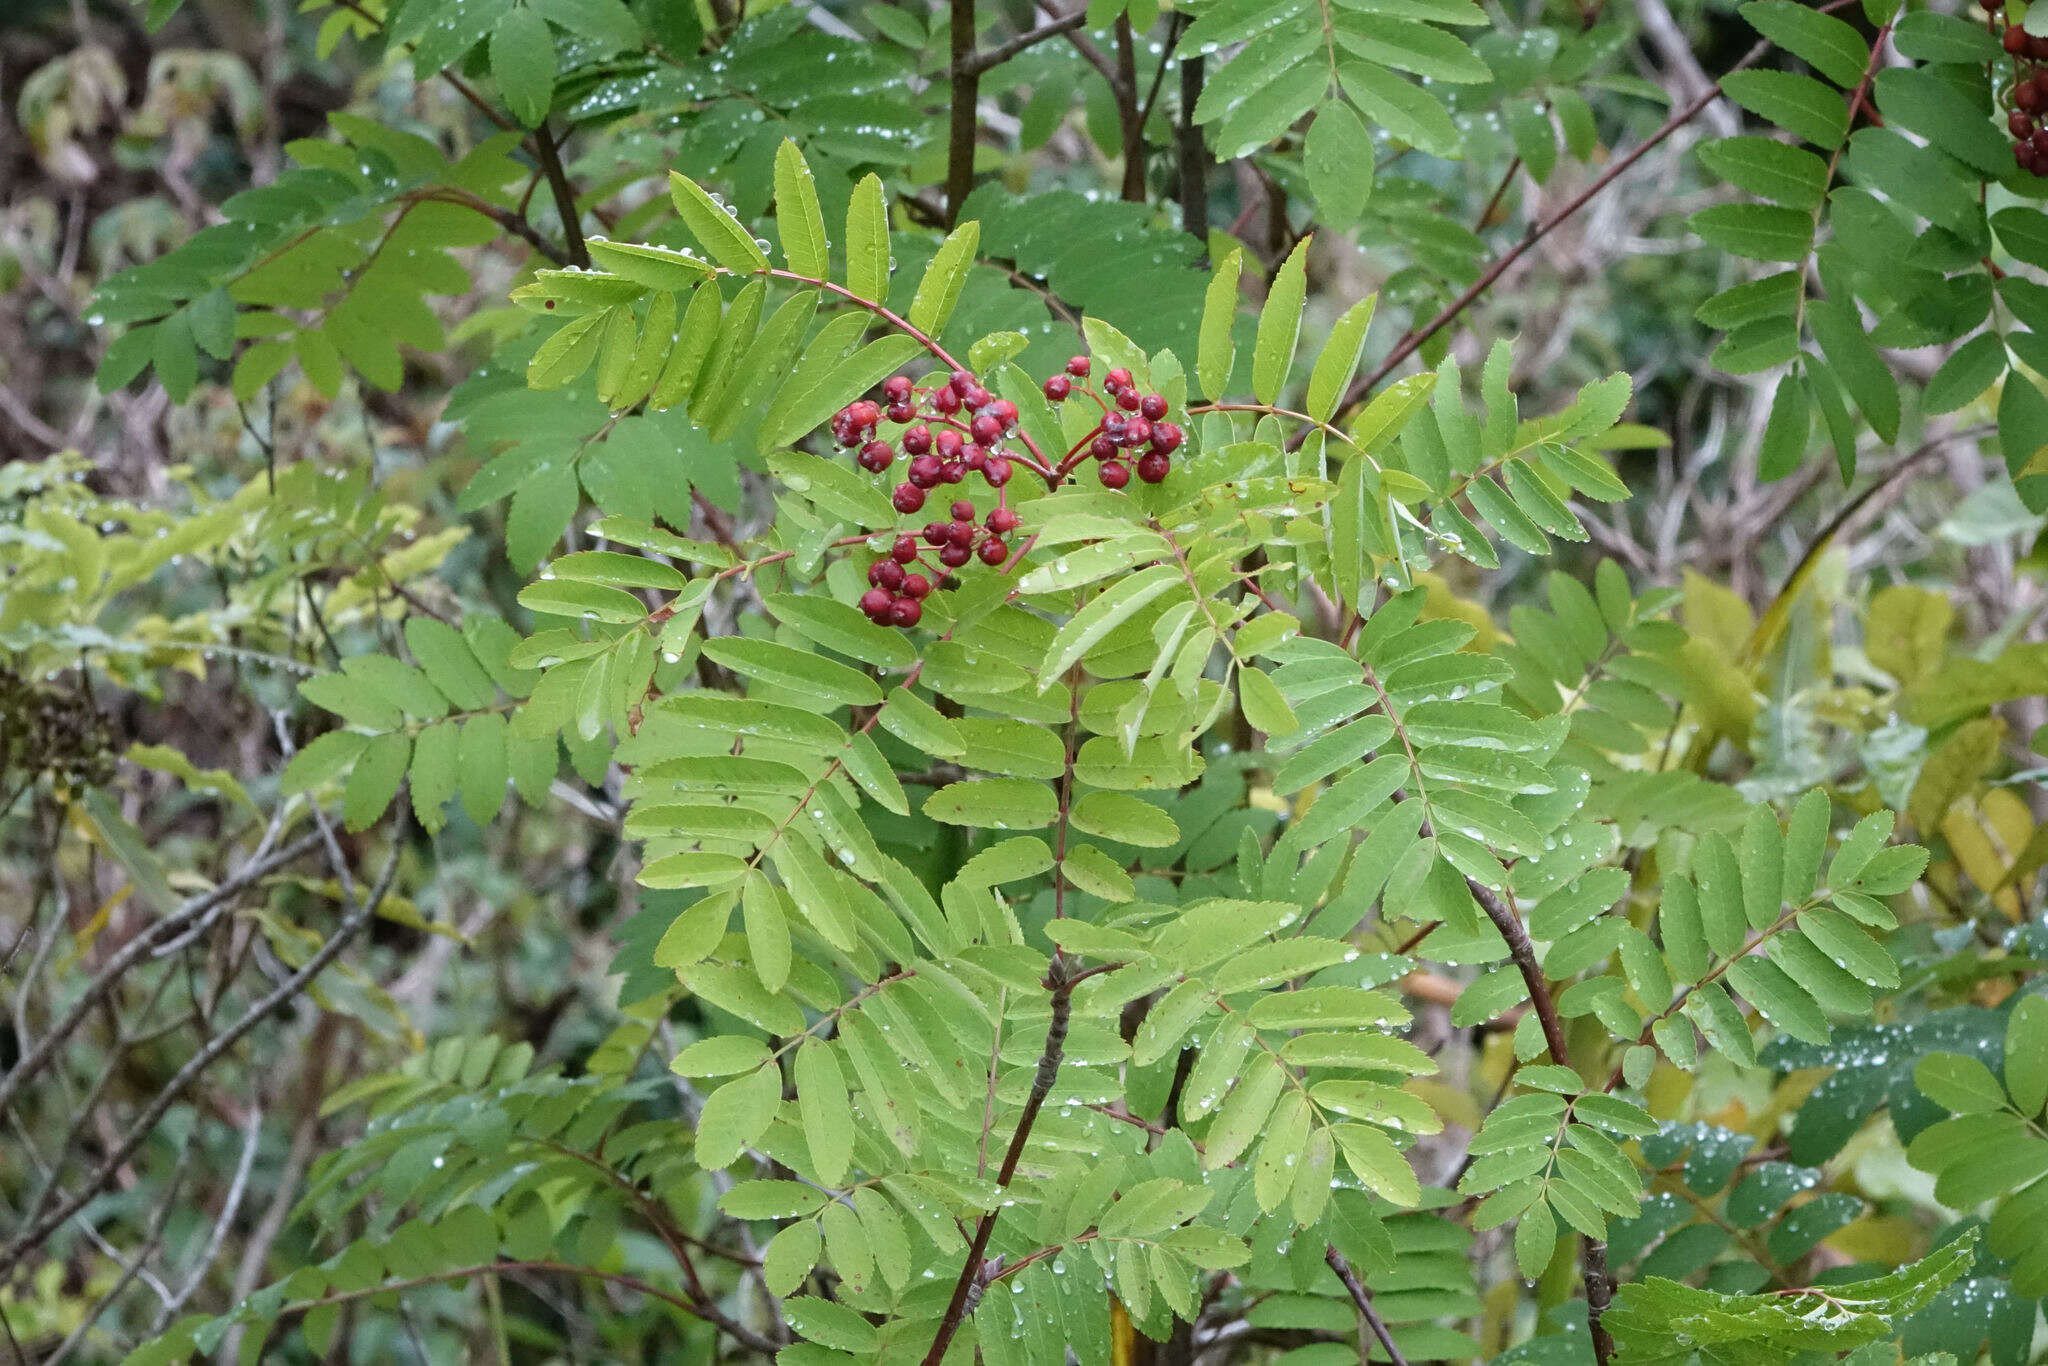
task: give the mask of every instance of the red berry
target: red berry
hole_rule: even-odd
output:
[[[974,374],[968,370],[963,368],[953,370],[949,377],[951,385],[956,391],[964,396],[968,388],[976,383]]]
[[[1168,407],[1166,399],[1160,394],[1147,394],[1140,400],[1140,411],[1145,418],[1155,422],[1165,417]]]
[[[987,390],[978,384],[972,384],[960,392],[964,406],[971,410],[978,410],[991,404],[991,397]]]
[[[1166,478],[1171,468],[1170,457],[1156,451],[1151,451],[1139,457],[1136,463],[1136,471],[1139,478],[1149,484],[1157,484]]]
[[[946,462],[941,472],[943,482],[949,484],[957,484],[963,481],[967,471],[964,461],[957,461]]]
[[[1068,398],[1072,389],[1072,382],[1065,374],[1051,376],[1044,381],[1043,392],[1046,399],[1052,402],[1061,402]]]
[[[1140,407],[1142,400],[1134,389],[1126,387],[1116,391],[1116,401],[1118,406],[1126,411],[1136,412]]]
[[[2035,152],[2037,160],[2048,155],[2048,127],[2035,131],[2030,140]]]
[[[1009,552],[1006,544],[1001,538],[992,536],[983,541],[977,549],[977,554],[984,564],[995,566],[1002,564],[1008,557]]]
[[[927,524],[923,530],[923,538],[930,546],[937,547],[947,544],[949,539],[949,527],[947,523],[935,521]]]
[[[908,598],[899,598],[893,604],[890,611],[890,618],[896,626],[906,628],[917,626],[921,618],[921,607],[918,601]]]
[[[970,546],[973,542],[975,527],[971,521],[954,521],[948,525],[948,544],[961,546]]]
[[[916,411],[914,406],[911,402],[892,403],[885,412],[890,422],[900,424],[912,421]]]
[[[907,400],[911,395],[913,387],[910,377],[901,374],[890,377],[883,385],[883,392],[888,399],[897,403]]]
[[[992,412],[983,412],[976,415],[971,421],[971,431],[976,440],[983,443],[993,443],[1002,436],[1004,428],[1003,424]]]
[[[957,393],[948,385],[937,390],[931,397],[932,408],[941,413],[949,415],[958,412],[960,407],[960,399]]]
[[[955,521],[968,522],[974,521],[976,516],[976,510],[974,505],[971,501],[962,499],[952,503],[950,509],[951,516]]]
[[[2038,84],[2031,80],[2023,80],[2016,84],[2012,93],[2013,102],[2018,109],[2031,113],[2039,109],[2043,101],[2044,92]]]
[[[892,559],[885,559],[876,563],[871,570],[876,586],[892,591],[900,588],[905,576],[903,568]]]
[[[940,429],[935,438],[935,448],[940,456],[949,458],[956,457],[965,443],[962,435],[956,428],[946,427]]]
[[[2004,0],[1983,0],[1983,6],[1987,12],[1995,13],[2004,7]]]
[[[870,564],[867,573],[868,582],[872,586],[881,586],[881,569],[883,564],[891,561],[876,561]]]
[[[1104,387],[1112,391],[1118,391],[1129,387],[1133,382],[1132,374],[1127,368],[1117,367],[1109,371],[1104,378]]]
[[[872,620],[882,622],[890,617],[894,599],[889,592],[878,588],[872,588],[863,594],[859,602],[860,609]]]
[[[2028,56],[2037,62],[2048,58],[2048,36],[2029,35],[2028,42]]]
[[[1144,445],[1152,440],[1155,429],[1152,423],[1141,416],[1130,420],[1126,427],[1125,436],[1125,444],[1133,448]]]
[[[916,538],[910,535],[899,535],[892,544],[891,557],[899,564],[908,565],[918,557],[918,547]]]
[[[910,463],[908,471],[908,478],[912,484],[922,488],[929,488],[938,482],[942,475],[942,463],[937,455],[926,454],[915,457]]]
[[[1099,460],[1106,460],[1115,455],[1117,449],[1115,441],[1106,433],[1096,435],[1090,443],[1089,451],[1092,456]]]
[[[963,567],[972,557],[972,552],[967,546],[958,544],[948,544],[939,550],[938,557],[943,564],[951,568]]]
[[[2008,54],[2018,55],[2027,50],[2028,44],[2028,35],[2017,25],[2008,25],[2002,36],[2002,46]]]
[[[1001,488],[1009,481],[1012,471],[1011,463],[1007,457],[993,456],[989,458],[983,472],[985,480],[991,488]]]
[[[914,456],[923,455],[931,449],[933,439],[930,427],[920,424],[907,429],[902,435],[902,445],[905,453]]]
[[[1130,479],[1130,469],[1120,461],[1105,461],[1098,468],[1100,482],[1106,487],[1114,490],[1126,487]]]
[[[980,470],[984,468],[989,455],[988,451],[980,445],[971,443],[963,448],[961,463],[969,470]]]
[[[875,473],[879,473],[889,468],[896,456],[893,447],[887,442],[877,440],[869,442],[862,447],[857,459],[862,468]]]
[[[2008,126],[2010,134],[2016,139],[2025,139],[2033,133],[2033,125],[2027,114],[2016,109],[2008,114]]]
[[[905,483],[898,486],[892,497],[892,504],[899,513],[912,514],[920,510],[925,502],[925,492],[914,483]]]
[[[1020,524],[1020,518],[1015,511],[1007,507],[999,507],[989,513],[985,524],[990,531],[999,534],[1005,534],[1015,529]]]
[[[1174,423],[1162,422],[1154,425],[1151,443],[1153,450],[1164,455],[1169,455],[1181,445],[1184,439],[1184,432]]]
[[[860,400],[849,406],[848,411],[854,426],[861,429],[871,429],[880,421],[882,414],[880,406],[868,400]]]
[[[1002,424],[1003,429],[1007,430],[1015,425],[1019,416],[1019,411],[1014,403],[1006,399],[996,399],[988,405],[988,412]]]
[[[923,574],[914,572],[906,575],[900,589],[901,595],[913,599],[921,599],[927,596],[931,590],[930,582]]]
[[[1084,378],[1089,375],[1091,368],[1091,360],[1086,356],[1077,356],[1072,357],[1066,364],[1065,369],[1066,374],[1075,378]]]
[[[1101,424],[1102,432],[1115,444],[1122,445],[1128,420],[1119,413],[1112,413],[1104,418]]]

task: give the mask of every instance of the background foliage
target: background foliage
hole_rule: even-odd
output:
[[[2047,95],[2020,3],[1368,0],[897,4],[450,0],[22,0],[0,23],[0,1324],[15,1360],[1191,1362],[2034,1361],[2048,1286],[2048,1031],[2041,530],[2048,505],[2048,231],[2018,138]],[[853,607],[904,515],[832,445],[831,415],[889,376],[965,369],[1019,409],[1010,557],[966,567],[911,631],[875,628]],[[1163,483],[1041,478],[1097,419],[1039,386],[1077,352],[1161,395],[1188,435]]]

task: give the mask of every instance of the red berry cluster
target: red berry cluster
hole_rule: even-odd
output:
[[[2020,167],[2038,176],[2048,177],[2048,127],[2036,123],[2048,112],[2048,71],[2040,64],[2048,60],[2048,38],[2029,35],[2003,13],[2005,0],[1984,0],[1994,30],[2003,21],[2002,47],[2013,59],[2013,79],[2008,92],[2007,124],[2014,141],[2014,158]]]
[[[1102,406],[1105,414],[1095,430],[1085,440],[1086,453],[1099,461],[1098,476],[1102,485],[1115,490],[1128,486],[1134,467],[1138,478],[1148,483],[1160,483],[1171,471],[1171,454],[1183,443],[1182,429],[1165,419],[1169,411],[1166,399],[1157,393],[1140,395],[1129,370],[1120,367],[1109,370],[1102,381],[1106,399],[1081,384],[1078,390]],[[1067,363],[1064,373],[1047,378],[1042,389],[1047,400],[1063,403],[1077,391],[1076,381],[1085,381],[1093,368],[1088,357],[1076,356]]]
[[[962,498],[951,503],[950,520],[928,522],[921,535],[899,534],[888,556],[871,563],[860,607],[876,624],[913,627],[921,620],[923,600],[954,571],[976,558],[991,566],[1002,565],[1011,554],[1004,536],[1018,526],[1018,515],[1007,507],[1005,488],[1012,476],[1012,462],[1002,444],[1015,435],[1019,411],[1011,401],[993,397],[970,372],[961,368],[931,386],[920,387],[907,375],[892,376],[882,387],[883,404],[859,399],[834,415],[830,427],[841,448],[856,448],[856,463],[875,475],[891,469],[900,454],[907,458],[906,478],[894,488],[890,502],[905,516],[922,511],[930,488],[961,483],[973,472],[997,492],[999,503],[980,524],[974,503]],[[883,420],[901,428],[892,441],[876,434]],[[937,565],[926,565],[925,554],[932,553]]]
[[[895,510],[907,516],[923,511],[929,490],[978,474],[997,495],[997,506],[984,516],[965,497],[951,502],[948,520],[929,521],[920,532],[897,534],[887,555],[871,563],[859,607],[876,624],[914,628],[921,619],[924,601],[973,559],[995,568],[1012,556],[1008,538],[1021,521],[1006,499],[1014,462],[1004,443],[1018,438],[1016,404],[991,395],[971,371],[935,372],[924,386],[905,375],[893,376],[881,388],[882,403],[862,398],[835,413],[830,424],[834,438],[868,472],[882,475],[904,456],[908,467],[890,497]],[[1082,393],[1103,408],[1103,418],[1051,469],[1024,455],[1025,464],[1057,484],[1090,455],[1097,459],[1100,482],[1113,490],[1126,487],[1133,473],[1149,484],[1165,479],[1185,434],[1167,419],[1169,404],[1160,394],[1140,394],[1128,369],[1110,369],[1099,394],[1085,385],[1093,365],[1087,356],[1076,356],[1043,383],[1045,397],[1056,404]],[[899,428],[891,438],[878,434],[884,421]]]

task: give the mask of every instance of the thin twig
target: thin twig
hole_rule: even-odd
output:
[[[1409,1366],[1396,1346],[1386,1325],[1375,1309],[1368,1291],[1346,1258],[1332,1245],[1326,1249],[1325,1260],[1347,1289],[1362,1320],[1386,1352],[1392,1366]],[[1365,1346],[1361,1343],[1360,1358],[1362,1364],[1366,1359]]]

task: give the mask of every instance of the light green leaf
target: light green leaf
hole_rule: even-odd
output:
[[[722,266],[737,273],[751,273],[769,269],[769,259],[753,237],[722,202],[714,198],[694,181],[678,172],[670,171],[670,184],[672,199],[684,223],[707,253]]]
[[[1307,236],[1299,242],[1272,279],[1260,317],[1253,356],[1253,391],[1260,403],[1277,404],[1284,388],[1298,338],[1306,289],[1306,261],[1313,239]]]

